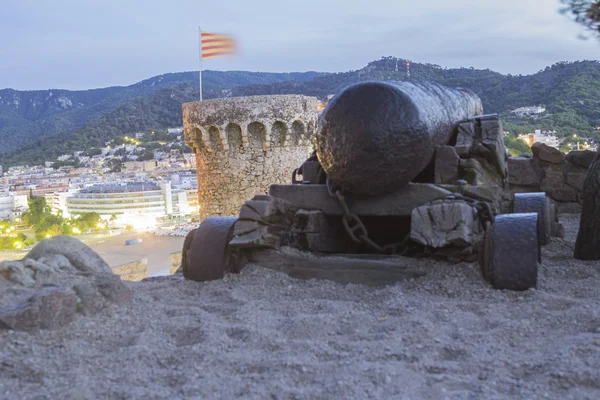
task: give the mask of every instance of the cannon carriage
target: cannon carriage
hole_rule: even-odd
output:
[[[322,113],[315,140],[316,149],[298,169],[290,172],[291,184],[270,186],[268,194],[258,195],[242,204],[238,217],[209,217],[187,236],[183,251],[183,274],[188,279],[199,281],[219,279],[226,273],[239,272],[248,262],[280,270],[299,278],[313,278],[368,284],[391,283],[402,279],[418,277],[427,272],[407,266],[402,257],[442,257],[452,260],[478,260],[483,278],[497,289],[525,290],[536,286],[542,246],[560,229],[555,207],[544,193],[520,193],[513,196],[508,187],[507,155],[503,142],[502,125],[495,114],[484,115],[479,97],[469,90],[448,88],[434,83],[390,82],[365,82],[350,86],[333,98]]]

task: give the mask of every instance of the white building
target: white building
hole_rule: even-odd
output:
[[[158,185],[150,182],[136,182],[132,183],[110,184],[96,185],[83,189],[66,200],[68,214],[73,216],[79,213],[98,212],[104,220],[110,220],[113,215],[117,218],[113,223],[117,226],[123,226],[130,225],[139,230],[146,230],[156,225],[157,219],[172,215],[185,215],[190,213],[186,190],[172,188],[170,182],[163,182]]]
[[[23,212],[27,211],[28,207],[28,195],[18,195],[14,193],[9,192],[5,192],[0,194],[0,220],[14,220],[14,218],[19,217]]]
[[[68,209],[67,204],[67,198],[71,197],[80,191],[80,189],[69,189],[65,191],[57,192],[52,193],[51,201],[47,200],[47,204],[50,206],[52,214],[58,215],[59,211],[61,212],[63,217],[68,218],[71,216]]]
[[[183,132],[184,128],[182,127],[179,127],[175,128],[168,128],[167,131],[168,134],[179,134]]]
[[[527,107],[521,107],[511,111],[511,113],[515,114],[522,117],[524,116],[528,116],[537,115],[542,113],[546,111],[545,107],[539,106],[529,106]]]
[[[560,145],[559,140],[557,137],[550,133],[544,133],[537,129],[534,133],[520,134],[519,138],[523,140],[531,147],[535,143],[542,143],[554,148],[559,149]]]
[[[70,154],[65,154],[60,156],[56,159],[59,161],[66,161],[72,158],[73,156]]]

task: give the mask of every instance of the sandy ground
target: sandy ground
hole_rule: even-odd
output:
[[[160,274],[164,272],[168,273],[169,266],[168,255],[177,251],[181,251],[183,245],[184,237],[170,236],[158,236],[151,233],[126,233],[116,236],[107,237],[100,239],[91,239],[84,242],[101,256],[112,268],[126,263],[144,258],[148,259],[148,270],[149,276]],[[142,239],[142,242],[131,245],[124,245],[127,239]]]
[[[579,216],[561,217],[567,229],[566,241],[555,239],[545,248],[538,289],[525,292],[504,292],[491,289],[482,280],[475,264],[452,265],[428,260],[414,260],[430,272],[426,277],[388,287],[374,288],[321,281],[299,281],[276,272],[252,266],[219,282],[200,283],[162,279],[152,282],[128,282],[136,292],[132,305],[116,306],[93,317],[82,317],[60,330],[34,333],[0,332],[0,399],[229,399],[233,398],[266,399],[600,399],[600,263],[575,261],[571,256]]]

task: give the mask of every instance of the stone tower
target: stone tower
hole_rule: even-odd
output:
[[[266,194],[271,184],[290,184],[293,170],[301,165],[313,149],[313,140],[317,122],[320,102],[317,98],[298,95],[271,95],[228,98],[182,104],[185,143],[193,148],[196,156],[196,169],[201,220],[209,216],[237,215],[243,202],[258,194]]]

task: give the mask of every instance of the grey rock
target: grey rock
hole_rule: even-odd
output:
[[[411,216],[411,239],[428,246],[435,248],[440,248],[451,245],[461,248],[477,244],[481,239],[481,232],[476,210],[471,206],[462,201],[442,201],[433,202],[431,205],[425,205],[414,209]]]
[[[37,261],[55,270],[67,270],[74,271],[76,270],[65,256],[61,254],[49,254],[48,256],[44,256],[40,257]]]
[[[580,151],[576,150],[568,153],[565,158],[567,162],[571,163],[578,166],[583,167],[587,170],[595,158],[597,153],[594,151],[588,150],[584,150]]]
[[[559,202],[558,204],[557,202],[558,212],[560,214],[580,214],[582,210],[582,206],[576,202]]]
[[[447,183],[454,184],[459,178],[459,165],[460,159],[454,147],[450,146],[437,146],[435,154],[435,170],[434,183],[444,184]]]
[[[98,274],[94,276],[94,284],[102,295],[108,300],[114,303],[121,304],[131,301],[132,297],[132,290],[121,280],[119,276],[111,273],[107,273],[105,274]]]
[[[507,162],[509,174],[509,184],[514,185],[524,186],[539,187],[542,178],[544,173],[538,162],[535,159],[520,157],[510,157]]]
[[[36,282],[34,280],[32,271],[25,268],[23,261],[5,261],[0,263],[0,277],[5,279],[16,284],[26,287],[34,287]]]
[[[59,287],[43,287],[38,290],[28,298],[22,299],[15,299],[15,304],[11,307],[0,310],[0,328],[29,331],[40,329],[54,329],[59,328],[71,322],[77,311],[77,297],[71,290]]]
[[[7,261],[0,263],[0,329],[30,330],[45,329],[54,329],[64,326],[73,320],[75,314],[92,315],[111,304],[124,304],[132,299],[131,289],[123,282],[119,276],[112,273],[104,261],[92,250],[74,238],[58,237],[41,242],[31,251],[25,259],[17,261]]]
[[[86,283],[82,284],[74,285],[73,289],[80,301],[77,310],[85,315],[92,315],[100,311],[107,306],[107,302],[102,294],[92,283]]]
[[[532,149],[533,156],[539,158],[540,160],[555,164],[560,164],[565,161],[565,157],[563,153],[558,150],[543,143],[538,142],[533,144]]]
[[[26,257],[36,260],[43,256],[47,256],[51,254],[59,254],[65,256],[74,267],[81,271],[88,271],[110,273],[111,271],[110,267],[101,257],[85,244],[74,238],[63,235],[59,235],[43,241],[39,243],[30,251]]]

